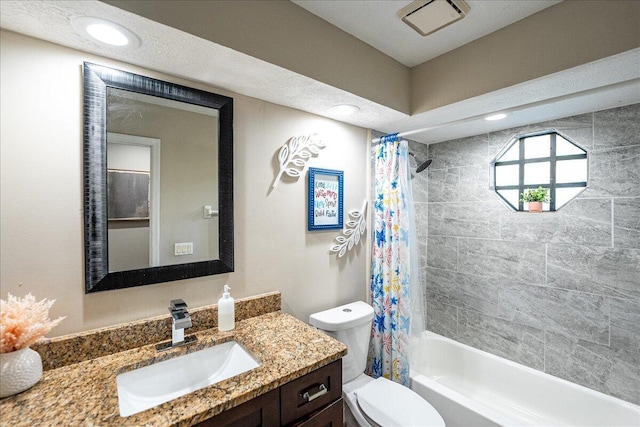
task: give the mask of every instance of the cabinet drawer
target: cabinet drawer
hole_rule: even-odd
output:
[[[213,417],[199,423],[194,427],[221,427],[225,426],[250,427],[278,427],[280,422],[279,405],[279,392],[277,389],[269,392],[238,406],[223,412]]]
[[[280,389],[280,397],[281,421],[282,425],[287,425],[295,421],[303,418],[322,407],[340,398],[342,394],[342,360],[340,359],[324,367],[318,369],[298,379],[284,385]]]
[[[319,410],[311,415],[310,417],[303,421],[294,425],[293,427],[344,427],[343,399],[341,398],[328,406]]]

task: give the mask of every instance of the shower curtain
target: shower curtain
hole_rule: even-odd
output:
[[[418,334],[424,330],[420,271],[410,178],[407,141],[399,140],[396,134],[382,136],[375,152],[375,189],[373,205],[373,240],[370,293],[374,313],[367,367],[367,373],[375,378],[382,376],[408,386],[410,374],[409,351],[410,335]]]

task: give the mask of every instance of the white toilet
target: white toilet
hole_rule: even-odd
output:
[[[349,352],[343,359],[343,396],[347,404],[345,411],[348,426],[354,421],[361,427],[376,427],[445,426],[443,419],[437,411],[425,400],[408,388],[384,378],[374,379],[364,374],[367,358],[373,313],[373,307],[360,301],[312,314],[309,319],[310,324],[345,344]]]

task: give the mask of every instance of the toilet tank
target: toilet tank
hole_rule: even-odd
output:
[[[359,301],[309,315],[309,323],[312,325],[345,344],[348,350],[347,354],[343,359],[343,382],[347,382],[355,378],[365,371],[371,331],[371,324],[373,317],[373,307],[361,301]]]

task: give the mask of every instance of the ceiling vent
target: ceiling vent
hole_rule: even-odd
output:
[[[423,36],[430,34],[465,17],[470,8],[463,0],[417,0],[402,9],[398,12],[398,16],[407,24]]]

